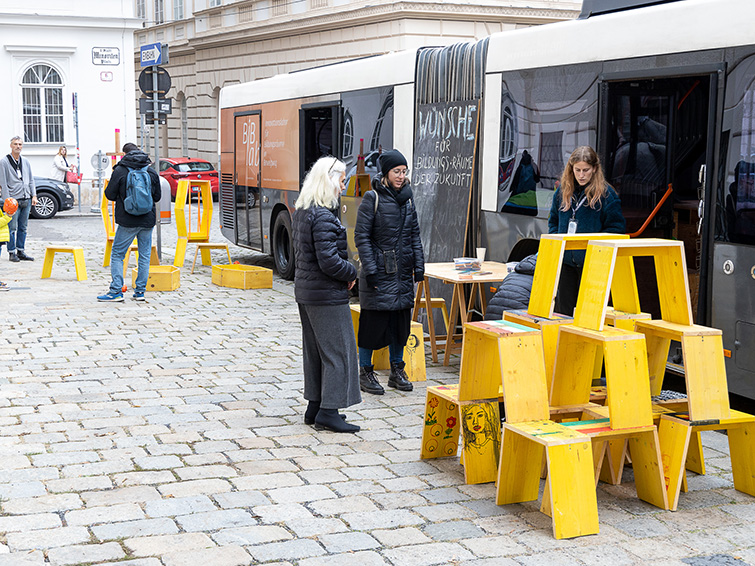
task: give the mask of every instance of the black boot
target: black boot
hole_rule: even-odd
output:
[[[17,256],[19,260],[30,261],[34,261],[33,257],[29,256],[22,250],[17,250]]]
[[[9,252],[9,261],[14,262],[20,262],[20,260],[16,253],[17,252]]]
[[[317,414],[320,409],[320,403],[315,401],[309,401],[307,408],[304,415],[304,423],[307,425],[313,425],[315,422],[315,418]],[[340,413],[340,417],[344,420],[346,420],[346,415]]]
[[[388,386],[403,391],[413,391],[413,384],[408,380],[408,377],[404,369],[406,363],[402,361],[398,363],[391,362],[391,370],[388,382]]]
[[[328,430],[339,433],[354,433],[359,431],[361,427],[346,422],[338,412],[337,409],[326,409],[320,408],[316,416],[314,425],[316,430]]]
[[[384,395],[384,389],[377,380],[374,371],[374,365],[360,367],[360,373],[359,378],[361,391],[376,395]]]

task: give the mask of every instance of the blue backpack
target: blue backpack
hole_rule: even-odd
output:
[[[142,168],[136,169],[130,169],[126,181],[126,196],[124,200],[124,207],[126,212],[132,215],[145,215],[151,211],[154,203],[151,191],[151,179],[148,170],[148,164]]]

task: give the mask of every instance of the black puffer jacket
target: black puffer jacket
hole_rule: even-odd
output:
[[[412,198],[412,192],[408,181],[398,192],[383,185],[380,176],[372,181],[372,190],[365,195],[359,208],[355,229],[355,242],[358,249],[361,265],[359,293],[361,308],[373,310],[400,310],[413,307],[414,297],[414,279],[424,276],[424,259],[416,210]],[[384,251],[395,250],[397,271],[390,274],[386,272]],[[377,275],[377,288],[370,287],[367,282],[367,275]],[[378,193],[378,207],[375,213],[375,193]]]
[[[484,320],[502,320],[503,312],[509,310],[527,309],[530,297],[536,262],[537,254],[533,254],[525,258],[516,265],[514,272],[508,274],[488,304]]]
[[[139,169],[151,163],[148,155],[140,150],[135,150],[125,155],[115,166],[107,187],[104,193],[108,200],[115,201],[115,221],[119,226],[130,227],[140,227],[147,228],[154,227],[156,223],[156,211],[154,205],[151,211],[143,215],[132,215],[126,212],[124,206],[124,200],[126,196],[126,186],[129,169]],[[151,181],[151,190],[153,201],[158,202],[161,197],[161,189],[159,177],[151,166],[148,170]]]
[[[296,268],[295,277],[295,298],[298,303],[312,305],[331,305],[346,304],[349,300],[348,283],[356,279],[356,269],[348,260],[346,230],[340,222],[334,210],[318,206],[314,206],[307,209],[297,209],[293,216],[293,241]]]

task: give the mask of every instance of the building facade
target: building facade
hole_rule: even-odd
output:
[[[135,34],[136,60],[141,45],[160,42],[169,46],[170,60],[165,67],[171,76],[173,86],[168,96],[173,98],[173,111],[161,128],[160,155],[166,157],[186,156],[206,159],[217,165],[218,153],[217,133],[219,92],[222,87],[316,66],[423,46],[438,46],[481,39],[491,33],[574,18],[579,15],[581,1],[553,0],[488,0],[440,2],[387,0],[377,3],[372,0],[134,0],[136,16],[144,20],[144,27]],[[142,128],[144,145],[150,141]]]
[[[69,161],[76,162],[78,132],[83,181],[81,202],[87,204],[97,199],[98,193],[91,188],[95,172],[90,159],[99,150],[112,153],[115,149],[115,136],[118,129],[122,140],[137,139],[137,120],[133,102],[134,50],[134,32],[142,23],[134,17],[133,0],[71,0],[67,2],[36,0],[32,3],[2,1],[0,5],[0,75],[6,79],[5,88],[0,89],[0,105],[5,110],[0,116],[0,156],[9,150],[9,139],[17,134],[24,138],[23,156],[28,158],[36,176],[50,176],[53,159],[60,146],[67,146]],[[77,125],[73,101],[75,94],[77,101]]]

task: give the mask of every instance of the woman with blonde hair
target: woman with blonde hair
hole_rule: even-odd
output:
[[[554,193],[548,222],[550,233],[590,233],[607,232],[623,234],[626,228],[625,220],[622,214],[620,198],[614,189],[606,182],[597,153],[590,146],[580,146],[573,151],[561,176],[560,185]],[[564,257],[554,311],[571,317],[576,306],[585,255],[585,251],[566,251]]]
[[[303,351],[304,396],[308,403],[304,418],[305,424],[314,424],[315,428],[339,432],[357,432],[361,427],[346,422],[338,410],[362,402],[358,378],[357,351],[349,303],[349,290],[354,286],[357,275],[356,269],[348,260],[346,229],[338,219],[338,200],[344,185],[346,167],[344,163],[332,157],[322,157],[314,164],[305,179],[296,203],[293,219],[293,244],[295,256],[295,294],[302,326]]]
[[[51,174],[50,172],[50,177],[61,182],[65,182],[67,171],[73,171],[74,165],[67,162],[67,150],[65,146],[60,146],[58,151],[54,159]]]

